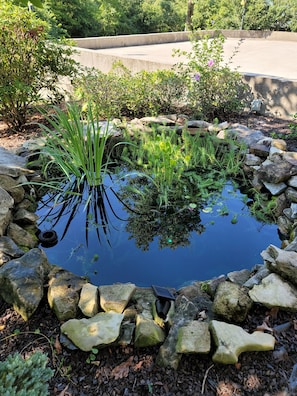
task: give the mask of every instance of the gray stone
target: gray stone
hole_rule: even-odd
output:
[[[17,246],[13,240],[6,236],[1,236],[0,239],[0,266],[5,263],[13,259],[18,258],[24,255],[25,253],[24,251]]]
[[[28,320],[37,308],[43,296],[45,279],[50,269],[50,266],[44,252],[39,249],[32,249],[21,257],[10,261],[4,264],[0,268],[0,295],[7,303],[12,304],[14,309],[22,316],[24,320]]]
[[[280,158],[274,158],[274,161],[267,160],[263,162],[258,171],[259,177],[264,181],[276,184],[287,181],[292,176],[297,174],[297,168],[288,162],[284,161]]]
[[[25,230],[25,229],[14,223],[10,223],[8,227],[7,228],[7,236],[8,236],[16,243],[21,247],[24,248],[28,248],[32,249],[38,245],[38,240],[35,234],[29,232]]]
[[[290,207],[291,213],[291,218],[293,219],[297,219],[297,203],[291,203]]]
[[[59,267],[54,267],[49,274],[48,301],[50,306],[56,314],[57,318],[61,321],[67,320],[75,317],[77,313],[80,292],[82,288],[86,281],[70,272]]]
[[[19,183],[15,180],[15,179],[10,176],[6,175],[1,175],[0,173],[0,186],[8,192],[14,200],[15,203],[19,203],[23,200],[25,195],[25,191],[23,187],[17,184]]]
[[[252,306],[252,301],[248,295],[248,289],[237,284],[229,282],[222,282],[218,287],[215,296],[213,304],[213,309],[214,313],[220,316],[228,321],[241,322],[245,319],[248,313]]]
[[[249,292],[249,295],[254,302],[260,303],[269,308],[276,307],[290,311],[297,311],[297,290],[284,281],[279,275],[272,273],[265,277],[259,285],[255,285]]]
[[[32,172],[27,169],[26,170],[26,165],[27,161],[25,158],[18,156],[7,150],[2,147],[0,147],[0,174],[4,175],[8,175],[13,177],[17,177],[22,174]]]
[[[289,201],[297,203],[297,191],[296,189],[292,187],[288,187],[286,190],[286,196]]]
[[[286,183],[280,183],[274,184],[276,183],[271,183],[264,181],[263,182],[263,183],[267,190],[274,196],[278,195],[285,191],[287,187]]]
[[[292,176],[287,182],[287,183],[290,187],[297,188],[297,176]]]
[[[14,221],[20,225],[25,224],[33,224],[35,225],[38,219],[38,215],[27,210],[23,208],[21,208],[17,210],[13,217]]]
[[[88,317],[92,317],[98,313],[99,311],[99,305],[98,290],[97,286],[93,285],[89,283],[85,283],[83,286],[81,291],[78,305],[83,314]]]
[[[287,251],[293,251],[297,253],[297,237],[295,237],[285,248],[284,250]]]
[[[132,344],[135,331],[135,323],[128,321],[123,321],[121,327],[120,336],[118,340],[117,339],[117,344],[123,346],[127,346],[131,344]]]
[[[12,214],[10,209],[9,208],[4,206],[0,206],[0,236],[4,236],[6,234],[7,228],[12,218]],[[1,196],[1,191],[0,194]]]
[[[180,297],[182,298],[176,300],[176,311],[173,320],[172,326],[169,331],[168,335],[165,341],[159,350],[156,361],[159,366],[168,367],[175,369],[177,369],[182,355],[176,352],[176,347],[178,336],[178,332],[181,327],[186,325],[193,320],[194,320],[198,312],[198,310],[196,306],[184,296]]]
[[[153,288],[137,288],[134,293],[133,296],[133,301],[135,301],[135,305],[138,313],[140,313],[145,317],[149,319],[153,319],[153,312],[152,308],[155,303],[156,299],[156,297],[152,289]]]
[[[262,159],[260,157],[253,154],[248,153],[245,157],[245,165],[250,166],[256,166],[261,164],[262,163]]]
[[[3,208],[9,208],[9,209],[13,207],[14,205],[14,200],[10,194],[4,189],[1,186],[0,189],[0,207]]]
[[[238,124],[233,124],[229,130],[230,132],[234,133],[237,139],[238,140],[244,143],[248,146],[257,143],[262,139],[266,137],[264,135],[261,131],[257,130],[253,130],[249,128],[244,125]]]
[[[136,319],[135,338],[134,343],[135,347],[147,347],[161,344],[165,338],[165,334],[161,327],[153,320],[147,318],[142,315],[137,315]]]
[[[101,308],[106,312],[111,311],[122,313],[126,307],[136,289],[135,285],[131,283],[124,284],[118,284],[99,286],[100,304]]]
[[[261,253],[261,255],[265,261],[267,267],[270,271],[279,274],[283,278],[288,280],[293,284],[297,285],[297,253],[293,251],[284,250],[277,247],[273,245],[269,245],[266,250]]]
[[[296,393],[297,389],[297,364],[294,364],[289,380],[289,386],[290,392],[294,392],[294,394]]]
[[[285,213],[285,216],[279,216],[277,220],[277,222],[278,228],[280,233],[288,239],[292,229],[292,222],[288,216],[287,210]],[[289,209],[288,209],[289,211],[291,210]]]
[[[208,323],[200,321],[193,321],[188,324],[180,328],[178,332],[178,338],[176,348],[176,352],[186,354],[193,353],[197,353],[206,354],[210,352],[211,342],[210,334],[208,326]]]
[[[264,333],[260,331],[255,331],[254,333],[250,334],[245,331],[240,327],[235,325],[213,320],[210,324],[210,330],[217,348],[212,358],[215,363],[228,364],[234,364],[238,362],[239,355],[244,352],[255,351],[268,351],[274,349],[275,339],[272,335]]]
[[[114,342],[119,336],[121,323],[123,319],[123,314],[111,312],[107,313],[99,313],[93,317],[88,319],[71,319],[61,325],[61,332],[69,338],[77,347],[83,351],[91,351],[96,346],[105,346]]]
[[[243,286],[248,288],[250,289],[255,285],[256,285],[260,284],[262,280],[270,274],[270,272],[266,266],[267,265],[261,265],[258,269],[256,273],[247,280],[243,285]]]
[[[246,269],[244,269],[242,270],[229,272],[227,275],[227,276],[230,281],[239,285],[243,285],[246,281],[247,282],[251,275],[251,271]]]

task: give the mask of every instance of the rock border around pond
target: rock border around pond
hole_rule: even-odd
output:
[[[264,263],[250,270],[236,271],[205,282],[196,282],[179,290],[171,290],[175,297],[170,303],[166,318],[159,316],[156,303],[158,299],[152,288],[139,288],[132,284],[94,285],[64,269],[50,264],[43,250],[38,247],[34,191],[22,183],[30,180],[32,171],[26,169],[26,157],[13,154],[0,147],[0,297],[16,309],[26,321],[37,310],[43,295],[47,294],[49,304],[61,322],[61,338],[67,347],[90,351],[95,347],[118,344],[125,345],[131,344],[137,347],[160,345],[157,364],[177,369],[182,355],[190,353],[201,354],[212,353],[213,362],[228,364],[236,363],[240,354],[247,351],[272,350],[275,346],[274,335],[256,331],[250,335],[240,325],[254,304],[261,304],[269,308],[276,307],[284,310],[297,311],[297,240],[295,235],[297,212],[297,152],[287,152],[285,140],[266,138],[261,131],[250,129],[242,125],[223,123],[215,125],[198,120],[189,121],[181,116],[145,117],[131,122],[130,127],[147,130],[153,124],[168,125],[178,131],[185,127],[193,134],[203,131],[214,133],[220,138],[231,137],[245,143],[248,147],[245,157],[245,171],[256,190],[268,192],[276,198],[279,230],[284,239],[292,240],[283,249],[270,245],[262,254]],[[39,147],[36,141],[21,150],[22,155],[31,153]],[[120,135],[120,130],[116,127],[113,134]]]

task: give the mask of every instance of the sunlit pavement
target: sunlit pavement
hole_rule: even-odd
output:
[[[249,39],[227,38],[224,44],[224,59],[232,69],[237,68],[238,71],[245,74],[252,74],[270,76],[292,81],[297,79],[297,41],[282,41],[262,39]],[[181,58],[172,56],[174,49],[190,52],[192,47],[190,42],[177,42],[170,43],[140,46],[113,48],[96,50],[104,54],[114,55],[125,58],[137,59],[161,63],[170,65],[178,62]]]

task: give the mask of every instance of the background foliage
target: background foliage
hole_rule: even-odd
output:
[[[113,35],[176,31],[183,31],[185,27],[197,29],[229,29],[264,30],[297,31],[297,0],[154,0],[35,0],[31,2],[37,5],[42,2],[43,8],[34,8],[39,16],[51,24],[53,34],[60,34],[64,31],[70,37],[83,37]],[[16,3],[25,5],[27,0],[14,0]],[[3,1],[10,4],[13,0],[4,0]]]

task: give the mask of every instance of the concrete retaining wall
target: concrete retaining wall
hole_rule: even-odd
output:
[[[99,37],[81,38],[73,39],[77,47],[91,49],[100,49],[121,47],[158,44],[179,42],[184,41],[188,41],[190,36],[190,32],[183,32],[154,33],[150,34],[125,35],[115,36]],[[222,34],[227,38],[264,38],[270,40],[297,41],[297,33],[286,32],[264,31],[229,30],[221,30]],[[213,36],[217,32],[210,30],[209,30],[199,32],[199,34]]]
[[[94,49],[116,48],[133,46],[180,42],[189,40],[189,32],[175,32],[171,33],[159,33],[136,35],[99,37],[75,39],[77,53],[73,57],[84,66],[98,69],[105,73],[109,72],[112,66],[115,61],[120,61],[133,73],[145,70],[149,72],[161,69],[170,69],[173,65],[142,59],[137,59],[98,52]],[[267,111],[278,117],[292,119],[292,114],[297,113],[297,81],[291,81],[284,79],[252,74],[248,74],[243,76],[251,87],[255,97],[263,99]],[[280,41],[297,41],[297,33],[283,32],[231,30],[223,30],[222,33],[228,38],[241,38],[262,39]],[[213,31],[204,31],[198,33],[212,35],[217,34]]]

